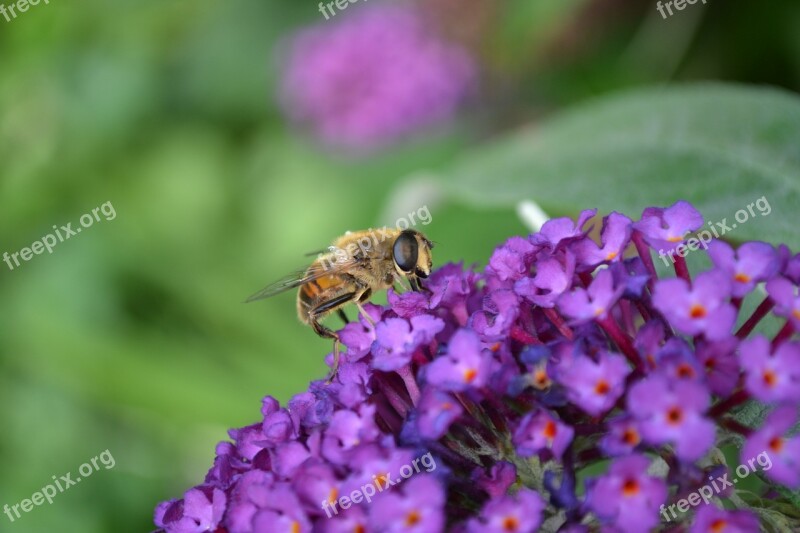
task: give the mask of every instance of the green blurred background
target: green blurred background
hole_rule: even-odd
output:
[[[0,266],[0,504],[14,504],[108,448],[117,463],[12,523],[0,514],[0,532],[138,532],[152,530],[152,507],[201,481],[227,428],[255,422],[265,393],[284,401],[327,372],[322,360],[331,346],[296,321],[293,293],[246,306],[243,298],[306,261],[302,254],[323,247],[346,230],[385,224],[426,203],[434,220],[424,231],[437,242],[436,263],[454,260],[482,263],[503,238],[527,231],[511,207],[464,204],[437,185],[459,157],[507,132],[598,96],[629,88],[696,80],[719,80],[771,85],[797,92],[800,87],[800,5],[795,1],[710,0],[707,6],[698,4],[663,21],[650,1],[596,0],[427,0],[424,5],[445,35],[469,48],[481,64],[481,90],[455,123],[360,159],[324,150],[287,122],[276,103],[280,43],[303,25],[325,23],[313,1],[95,0],[73,3],[51,0],[0,26],[0,252],[13,253],[103,203],[112,202],[117,214],[13,270]],[[551,215],[572,214],[581,207],[565,202],[545,206]]]

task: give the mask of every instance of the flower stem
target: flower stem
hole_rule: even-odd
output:
[[[534,336],[518,326],[512,326],[510,333],[511,338],[525,345],[542,344],[542,342]]]
[[[677,256],[675,259],[674,267],[677,277],[684,279],[691,287],[691,278],[685,258],[681,256]]]
[[[406,365],[396,371],[403,380],[410,398],[413,406],[417,405],[421,395],[420,390],[413,373],[409,365]]]
[[[742,339],[749,335],[761,320],[771,311],[774,306],[774,302],[768,296],[759,305],[753,313],[737,332],[735,337]]]
[[[647,283],[649,289],[651,293],[654,291],[655,282],[658,278],[650,253],[650,249],[644,240],[643,236],[637,231],[633,231],[632,236],[632,240],[639,255],[644,265],[650,274],[650,278]]]
[[[790,337],[794,332],[794,326],[790,318],[775,337],[772,342],[772,348],[774,349]]]
[[[636,370],[643,373],[644,369],[640,358],[630,337],[622,331],[610,314],[605,317],[596,321],[601,327],[611,338],[617,345],[626,357],[634,366]]]
[[[737,421],[730,418],[725,418],[720,421],[720,425],[729,429],[744,436],[748,436],[752,433],[752,429],[742,424]]]
[[[545,308],[543,311],[545,315],[555,326],[561,334],[569,340],[572,340],[574,335],[572,331],[560,315],[552,308]]]
[[[389,404],[402,418],[406,418],[411,407],[407,402],[394,387],[386,375],[381,375],[376,372],[375,379],[376,383]]]
[[[709,416],[716,417],[727,412],[732,408],[743,403],[749,399],[749,394],[746,389],[740,389],[725,400],[717,403],[708,412]]]

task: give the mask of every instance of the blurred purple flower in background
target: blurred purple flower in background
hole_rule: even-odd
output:
[[[422,129],[448,121],[474,89],[477,75],[475,63],[464,48],[444,41],[421,12],[409,7],[378,5],[353,8],[337,19],[303,30],[290,40],[282,81],[281,98],[284,109],[292,120],[306,127],[326,145],[358,153],[368,152],[383,147]]]
[[[800,488],[800,436],[794,435],[800,402],[800,345],[796,339],[797,255],[764,243],[712,247],[712,269],[692,276],[683,257],[676,257],[675,277],[657,275],[651,246],[675,245],[703,223],[694,207],[681,201],[668,209],[648,208],[638,223],[614,212],[604,220],[600,246],[590,240],[586,226],[595,212],[586,210],[576,222],[561,218],[546,223],[537,235],[512,238],[497,248],[482,273],[450,263],[432,273],[423,292],[389,293],[389,306],[365,306],[376,324],[374,329],[363,317],[340,330],[345,351],[337,374],[331,384],[316,380],[282,407],[271,397],[264,398],[260,423],[229,431],[234,443],[220,443],[205,482],[156,508],[155,524],[169,533],[324,532],[444,531],[481,532],[689,531],[694,532],[757,531],[759,518],[770,522],[771,531],[799,531],[800,516],[772,513],[764,505],[796,508],[791,490]],[[720,476],[738,472],[736,465],[747,465],[764,483],[760,493],[723,487],[716,498],[736,497],[737,511],[719,510],[714,502],[692,503],[688,511],[670,515],[668,509]],[[767,418],[737,418],[739,408],[758,407],[761,400],[770,404]],[[739,456],[727,464],[722,451]],[[755,289],[765,282],[766,296]],[[730,443],[744,443],[738,451]]]

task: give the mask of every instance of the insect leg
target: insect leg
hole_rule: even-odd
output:
[[[374,330],[375,326],[375,323],[363,307],[362,303],[368,300],[372,293],[371,288],[367,288],[358,295],[355,302],[361,314],[365,319],[372,327]]]
[[[394,281],[400,286],[403,291],[407,291],[410,290],[410,287],[406,286],[403,282],[403,278],[399,278],[399,277]]]
[[[319,320],[326,314],[334,310],[340,310],[341,306],[354,300],[357,293],[348,293],[326,301],[322,302],[309,311],[309,323],[317,334],[321,337],[326,338],[330,338],[334,340],[334,358],[332,371],[326,382],[329,384],[335,376],[338,370],[339,354],[339,347],[340,343],[338,334],[320,323]]]
[[[349,323],[349,320],[347,316],[342,309],[338,309],[337,312],[338,315],[345,324]]]

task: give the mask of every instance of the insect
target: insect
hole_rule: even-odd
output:
[[[337,333],[319,322],[333,311],[337,313],[344,322],[348,321],[342,307],[353,302],[368,322],[375,325],[362,306],[376,292],[407,280],[412,290],[419,291],[422,287],[420,280],[428,277],[432,267],[431,250],[434,244],[420,232],[412,229],[385,229],[350,232],[339,238],[325,251],[318,252],[318,256],[307,269],[291,274],[267,287],[245,300],[250,302],[267,298],[297,287],[297,313],[301,322],[312,327],[320,337],[334,339],[334,358],[332,371],[328,383],[335,377],[338,367],[340,342]]]

